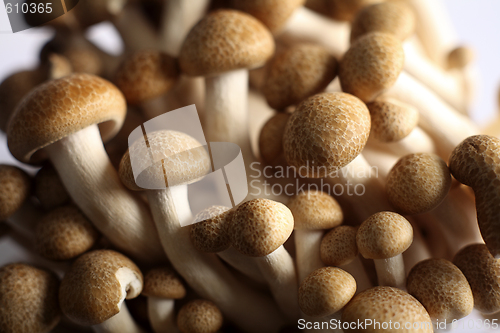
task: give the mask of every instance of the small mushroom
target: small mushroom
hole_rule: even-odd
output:
[[[177,318],[177,325],[181,333],[214,333],[219,331],[223,323],[223,315],[217,306],[212,302],[199,299],[190,302],[184,305],[179,311]]]
[[[459,46],[449,52],[447,59],[447,66],[448,70],[455,69],[463,69],[474,60],[474,51],[470,47],[464,46]]]
[[[31,180],[27,173],[21,169],[15,166],[2,164],[4,165],[0,165],[0,221],[4,221],[7,219],[17,211],[18,211],[28,198],[30,194],[31,186]]]
[[[260,132],[258,144],[259,146],[259,150],[262,160],[268,165],[275,166],[282,165],[286,165],[286,160],[284,154],[283,141],[283,137],[288,119],[290,118],[290,114],[286,113],[277,113],[265,123]]]

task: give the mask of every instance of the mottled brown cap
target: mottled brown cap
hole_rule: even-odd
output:
[[[356,292],[356,282],[353,276],[339,268],[333,267],[324,267],[314,271],[301,282],[299,289],[299,305],[302,311],[306,314],[313,317],[322,317],[331,315],[339,311],[349,302]]]
[[[168,299],[179,299],[184,298],[186,294],[186,290],[180,278],[170,269],[164,267],[152,269],[144,276],[144,286],[141,294],[148,297],[152,297]]]
[[[213,302],[206,300],[194,300],[184,305],[179,311],[177,318],[177,326],[181,333],[215,333],[222,327],[223,321],[223,317],[221,312],[217,306]]]
[[[128,104],[137,104],[150,99],[163,95],[173,87],[177,80],[180,74],[176,60],[167,54],[159,51],[151,50],[141,50],[128,57],[122,64],[115,74],[115,82],[117,86],[123,93],[126,99]]]
[[[282,165],[286,165],[286,161],[284,155],[283,142],[283,138],[287,122],[291,115],[287,113],[277,113],[266,122],[262,128],[259,137],[259,150],[263,161],[268,165],[275,166]]]
[[[472,311],[474,304],[473,294],[465,276],[454,264],[444,259],[429,259],[420,262],[412,268],[407,278],[406,286],[408,292],[418,300],[426,309],[432,319],[444,320],[451,321],[460,319],[470,314]]]
[[[460,46],[450,51],[448,55],[447,60],[448,69],[462,69],[464,68],[473,61],[475,56],[472,48],[465,46]]]
[[[338,226],[327,233],[321,241],[320,250],[321,259],[324,264],[330,266],[340,266],[350,264],[358,255],[358,249],[356,241],[357,228],[352,226]]]
[[[283,140],[284,152],[288,164],[297,168],[299,174],[304,177],[317,178],[324,177],[333,172],[337,172],[339,168],[344,167],[360,154],[366,143],[369,135],[371,125],[369,112],[365,104],[357,98],[345,93],[337,92],[333,93],[324,93],[312,96],[301,103],[292,115],[287,123]]]
[[[343,21],[352,21],[360,10],[367,6],[385,1],[386,0],[307,0],[306,5],[309,8],[333,19]]]
[[[282,110],[289,106],[297,104],[303,100],[317,93],[322,92],[335,77],[337,73],[338,64],[336,59],[322,46],[313,44],[295,44],[283,51],[279,53],[272,61],[268,70],[262,89],[262,91],[269,105],[273,108],[278,110]]]
[[[371,32],[380,32],[392,34],[401,41],[403,41],[414,33],[416,26],[416,16],[411,6],[403,1],[388,1],[364,7],[356,16],[352,24],[351,35],[351,43],[364,34]]]
[[[439,156],[429,153],[418,153],[407,155],[401,158],[393,167],[389,173],[386,184],[386,190],[389,201],[398,211],[404,214],[417,214],[426,212],[431,210],[438,206],[444,199],[448,193],[451,185],[451,176],[447,165]]]
[[[61,317],[61,312],[58,300],[58,295],[59,281],[55,274],[45,270],[37,268],[24,264],[10,264],[0,268],[0,331],[3,333],[48,333],[57,325]]]
[[[35,238],[35,246],[38,253],[49,260],[68,260],[76,257],[87,251],[96,243],[100,236],[98,232],[87,218],[83,214],[80,210],[73,206],[66,206],[57,208],[45,215],[38,223],[36,227]]]
[[[233,212],[229,207],[221,206],[212,206],[195,215],[195,221],[202,221],[192,224],[190,227],[190,235],[193,245],[199,250],[203,252],[215,253],[223,251],[229,248],[231,244],[231,237],[229,234],[229,229]]]
[[[339,75],[342,91],[355,95],[365,102],[373,101],[376,97],[394,85],[403,68],[405,55],[401,43],[397,38],[390,34],[377,32],[373,32],[365,35],[356,40],[345,54],[340,64]]]
[[[179,57],[179,64],[184,74],[192,76],[208,76],[239,69],[252,69],[263,65],[273,54],[275,49],[274,40],[271,34],[263,24],[252,16],[245,13],[233,10],[218,10],[205,16],[189,33],[182,46]]]
[[[379,212],[371,216],[360,225],[356,237],[356,241],[359,251],[365,259],[388,259],[400,254],[407,250],[413,240],[413,229],[411,224],[402,216],[396,213],[390,212]]]
[[[86,326],[99,324],[119,313],[122,302],[125,298],[129,299],[137,297],[141,292],[143,284],[143,276],[138,267],[128,258],[117,252],[109,250],[98,250],[84,254],[75,261],[62,280],[59,292],[59,300],[63,313],[70,319],[78,324]],[[119,281],[120,275],[129,275],[126,280],[133,276],[133,281]]]
[[[0,164],[0,221],[4,221],[18,210],[20,209],[23,204],[29,197],[31,188],[31,180],[27,173],[15,166]]]
[[[239,205],[233,215],[230,227],[230,234],[232,238],[232,244],[236,250],[246,255],[254,257],[260,257],[265,256],[273,252],[282,245],[290,236],[293,230],[294,224],[293,216],[290,210],[284,205],[278,202],[266,199],[255,199]]]
[[[73,74],[62,78],[46,82],[29,93],[18,106],[10,121],[7,132],[9,150],[21,162],[30,162],[32,155],[39,150],[63,138],[94,124],[99,124],[103,141],[107,141],[119,131],[124,120],[126,112],[125,100],[121,92],[111,83],[101,78],[88,74]]]
[[[312,230],[331,229],[341,224],[343,220],[343,215],[341,207],[335,199],[325,192],[314,190],[309,190],[298,194],[290,199],[288,206],[292,213],[294,218],[294,229],[307,229]]]
[[[355,296],[343,310],[342,317],[342,322],[364,322],[367,320],[376,321],[381,324],[392,322],[391,328],[381,330],[379,326],[370,325],[365,326],[362,332],[377,332],[394,333],[398,332],[415,333],[434,333],[431,319],[422,304],[412,296],[401,289],[384,286],[379,286],[364,291]],[[345,332],[359,332],[355,329],[346,329]],[[399,329],[396,329],[396,323],[399,323]],[[415,327],[412,326],[415,322]],[[407,323],[412,325],[411,327]]]
[[[474,302],[474,307],[481,312],[487,314],[492,314],[500,311],[500,260],[493,257],[484,244],[474,244],[466,247],[459,251],[454,257],[453,262],[462,272],[466,277],[472,291]]]
[[[50,210],[63,205],[69,202],[70,198],[55,168],[50,163],[46,163],[36,174],[34,181],[34,194],[44,209]]]

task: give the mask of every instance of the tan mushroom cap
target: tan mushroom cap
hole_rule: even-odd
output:
[[[160,96],[170,90],[176,82],[179,76],[179,70],[176,60],[167,54],[158,51],[150,50],[143,50],[135,53],[125,60],[117,71],[115,78],[116,86],[123,92],[128,104],[137,104],[150,99]]]
[[[474,60],[475,54],[474,56],[474,51],[472,48],[465,46],[461,46],[454,49],[448,54],[447,61],[448,69],[462,69]]]
[[[263,85],[262,91],[269,105],[276,110],[282,110],[288,106],[298,104],[303,100],[317,93],[322,92],[335,77],[337,73],[338,65],[337,61],[325,48],[319,45],[302,43],[293,45],[277,55],[272,61]]]
[[[283,140],[284,153],[288,164],[297,168],[300,175],[305,177],[316,178],[324,177],[329,174],[337,172],[339,168],[344,167],[360,154],[367,141],[371,127],[369,111],[364,103],[354,96],[344,93],[337,92],[335,93],[324,93],[312,96],[301,103],[292,115],[287,123]]]
[[[373,32],[365,35],[356,40],[345,54],[340,64],[339,75],[342,91],[355,95],[365,102],[373,101],[376,97],[394,85],[403,68],[405,55],[401,43],[397,38],[390,34],[377,32]]]
[[[444,199],[448,193],[451,185],[451,175],[447,165],[438,155],[427,153],[416,153],[407,155],[401,158],[393,167],[389,173],[386,184],[386,190],[389,201],[398,211],[404,214],[417,214],[426,212],[431,210],[438,206]]]
[[[293,214],[294,220],[294,229],[307,229],[312,230],[331,229],[341,224],[343,220],[343,215],[341,207],[335,199],[325,192],[314,190],[308,190],[310,191],[305,191],[291,198],[287,205]]]
[[[177,318],[177,325],[179,330],[183,333],[215,333],[222,327],[223,321],[223,316],[220,310],[213,302],[206,300],[194,300],[184,305],[179,311]]]
[[[233,215],[230,227],[230,234],[232,238],[232,244],[236,250],[246,255],[254,257],[260,257],[265,256],[273,252],[282,245],[290,236],[293,230],[294,224],[293,216],[290,210],[284,205],[278,202],[266,199],[255,199],[241,204],[235,211]]]
[[[89,250],[97,241],[100,235],[88,219],[83,214],[80,210],[73,206],[66,206],[57,208],[45,215],[38,223],[36,227],[35,238],[35,245],[38,253],[44,257],[51,260],[66,260],[74,258]]]
[[[49,163],[43,166],[37,173],[34,179],[34,189],[35,195],[44,209],[49,210],[65,204],[69,202],[70,198],[55,168]]]
[[[120,163],[119,170],[119,176],[123,183],[131,190],[140,191],[144,189],[137,185],[134,177],[130,155],[135,159],[135,166],[140,170],[144,170],[139,176],[146,184],[154,186],[150,188],[161,188],[161,186],[173,186],[191,183],[206,175],[211,169],[210,158],[205,148],[197,140],[185,133],[169,130],[162,130],[147,134],[148,148],[144,147],[143,141],[139,140],[132,144],[124,155]],[[151,165],[151,160],[150,155],[157,162]]]
[[[356,16],[352,24],[351,35],[351,43],[364,34],[374,31],[392,34],[401,41],[403,41],[414,33],[416,26],[416,16],[411,6],[403,1],[387,1],[362,8]]]
[[[23,162],[30,162],[33,154],[39,150],[63,138],[94,124],[100,124],[100,130],[104,142],[110,139],[119,131],[126,115],[126,107],[125,100],[121,92],[111,83],[101,78],[88,74],[73,74],[63,78],[46,82],[35,89],[19,104],[11,119],[7,132],[9,148],[14,157]]]
[[[22,204],[29,198],[31,187],[31,180],[27,173],[15,166],[0,164],[0,221],[5,220],[21,208]]]
[[[490,253],[484,244],[474,244],[464,248],[455,255],[453,262],[462,272],[466,277],[472,291],[474,299],[474,307],[481,312],[487,314],[491,314],[500,311],[500,260],[494,258]]]
[[[398,332],[415,333],[434,333],[431,319],[423,306],[412,296],[401,289],[384,286],[379,286],[364,291],[355,296],[343,310],[342,317],[342,322],[364,322],[368,320],[376,321],[381,324],[392,322],[391,328],[382,329],[378,326],[370,325],[365,326],[363,332],[375,332],[394,333]],[[346,332],[357,332],[357,330],[346,329]],[[399,328],[395,328],[397,323],[399,324]]]
[[[262,160],[268,165],[275,166],[282,165],[286,165],[286,161],[284,155],[283,142],[283,138],[287,122],[291,115],[287,113],[277,113],[265,123],[260,132],[258,144],[259,144],[259,149]]]
[[[184,74],[192,76],[208,76],[239,69],[252,69],[263,65],[273,54],[275,49],[274,40],[271,34],[263,24],[252,16],[242,12],[231,10],[218,10],[208,14],[190,31],[182,46],[179,57],[179,64]]]
[[[231,237],[229,234],[229,229],[233,212],[229,207],[221,206],[211,206],[196,215],[195,220],[200,220],[201,222],[194,223],[190,227],[190,236],[193,244],[199,251],[212,253],[224,251],[231,246]]]
[[[156,268],[150,270],[144,277],[144,286],[141,294],[148,297],[154,297],[168,299],[179,299],[184,298],[186,294],[186,290],[181,280],[171,269],[165,268]]]
[[[419,113],[417,109],[410,105],[391,98],[379,98],[374,101],[367,104],[371,117],[371,131],[370,135],[375,139],[381,142],[395,142],[401,140],[410,134],[418,124],[419,118]]]
[[[324,264],[330,266],[342,266],[351,263],[358,255],[359,251],[356,242],[357,228],[352,226],[338,226],[327,233],[321,241],[320,250],[321,259]]]
[[[348,303],[354,295],[356,291],[356,282],[353,276],[339,268],[333,267],[324,267],[314,271],[301,282],[299,289],[299,305],[302,311],[309,316],[318,317],[324,317],[336,313]]]
[[[352,21],[360,10],[367,6],[385,1],[386,0],[307,0],[306,6],[318,12],[331,18],[336,20],[347,21]]]
[[[468,315],[472,312],[474,304],[473,294],[466,278],[459,268],[447,260],[443,259],[429,259],[420,262],[412,268],[407,278],[407,291],[419,301],[426,309],[432,319],[444,320],[451,321],[460,319]]]
[[[130,259],[119,253],[111,250],[97,250],[85,254],[78,258],[73,264],[62,280],[59,292],[59,303],[64,314],[73,321],[81,325],[87,326],[100,324],[118,313],[123,299],[122,288],[116,274],[122,269],[125,269],[131,272],[140,283],[140,288],[128,288],[126,298],[128,299],[137,297],[141,293],[143,282],[143,277],[141,271]]]
[[[37,332],[44,333],[49,332],[59,323],[61,316],[61,312],[58,302],[58,295],[59,281],[55,274],[45,270],[37,268],[24,264],[10,264],[0,268],[0,331],[3,333],[32,333]]]
[[[356,240],[359,251],[365,259],[386,259],[391,258],[406,251],[413,241],[413,228],[409,221],[399,214],[391,212],[379,212],[371,216],[361,224],[357,231]]]

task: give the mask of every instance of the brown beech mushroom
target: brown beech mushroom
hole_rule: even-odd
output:
[[[16,212],[17,212],[29,197],[31,188],[31,180],[27,173],[21,169],[15,166],[2,164],[4,165],[0,165],[0,221],[5,221]]]
[[[212,302],[199,299],[190,302],[184,305],[179,311],[177,318],[177,325],[181,333],[217,333],[222,326],[224,318],[218,307]]]
[[[42,206],[46,210],[50,210],[63,205],[70,201],[70,197],[54,167],[50,163],[46,163],[37,173],[34,179],[34,194]]]
[[[277,166],[285,166],[287,163],[284,156],[283,137],[288,119],[290,118],[290,114],[286,113],[277,113],[268,120],[261,129],[258,141],[260,156],[266,165]]]
[[[309,0],[306,2],[306,6],[314,10],[335,20],[348,21],[352,21],[355,17],[357,13],[365,7],[374,4],[379,3],[385,0]]]

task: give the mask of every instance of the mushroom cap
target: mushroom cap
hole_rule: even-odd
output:
[[[414,33],[416,26],[416,16],[411,6],[405,2],[399,1],[388,1],[371,5],[364,8],[358,12],[352,24],[351,35],[351,43],[364,34],[374,31],[392,34],[401,41],[403,41]]]
[[[260,257],[265,256],[273,252],[282,245],[290,236],[293,230],[294,224],[293,216],[289,208],[278,202],[266,199],[255,199],[241,204],[235,211],[232,218],[230,226],[230,234],[232,238],[232,244],[236,250],[246,255],[254,257]]]
[[[144,286],[141,294],[148,297],[154,297],[168,299],[179,299],[184,298],[186,294],[186,290],[180,278],[170,269],[164,267],[152,269],[144,276]]]
[[[364,258],[369,259],[386,259],[391,258],[406,251],[411,244],[413,239],[413,228],[409,221],[399,214],[391,212],[379,212],[371,216],[361,224],[357,231],[356,240],[358,249]]]
[[[220,206],[211,206],[196,215],[195,220],[200,222],[195,223],[190,226],[190,236],[193,244],[199,251],[212,253],[224,251],[230,247],[231,243],[231,236],[229,235],[229,231],[232,215],[234,211],[230,211],[230,207]]]
[[[120,129],[126,114],[126,107],[125,100],[121,92],[111,83],[101,78],[88,74],[73,74],[62,78],[49,81],[32,90],[21,102],[12,116],[8,126],[7,135],[9,148],[14,157],[23,162],[31,162],[33,153],[63,138],[94,124],[100,124],[101,137],[106,141],[114,136]]]
[[[124,298],[130,299],[138,296],[141,292],[143,284],[143,277],[141,271],[130,259],[119,253],[111,250],[98,250],[84,254],[74,262],[62,280],[59,292],[59,302],[64,314],[73,321],[81,325],[87,326],[100,324],[118,313]],[[122,286],[118,276],[122,274],[134,275],[134,280],[128,285]]]
[[[341,309],[349,302],[356,292],[356,281],[352,275],[339,268],[333,267],[323,267],[314,271],[301,282],[299,289],[299,305],[302,311],[309,316],[318,317],[328,316],[335,313]]]
[[[294,218],[294,228],[299,229],[320,230],[333,228],[341,224],[343,220],[343,215],[341,207],[335,199],[325,192],[314,190],[311,190],[302,192],[290,199],[287,206],[288,206],[292,213]]]
[[[223,316],[220,310],[213,302],[206,300],[194,300],[182,306],[177,316],[177,325],[181,333],[215,333],[222,327],[223,321]]]
[[[429,259],[420,262],[413,267],[408,276],[406,285],[408,293],[415,297],[426,309],[432,319],[444,320],[451,321],[460,319],[468,315],[472,312],[474,304],[473,294],[466,278],[459,268],[449,261],[444,259]]]
[[[35,195],[45,210],[50,210],[69,202],[70,198],[55,168],[49,163],[47,163],[38,171],[34,179],[34,189]]]
[[[142,50],[135,53],[125,60],[115,74],[115,82],[117,86],[123,93],[126,99],[128,104],[137,104],[150,99],[160,96],[170,90],[176,82],[179,76],[179,69],[176,60],[167,54],[153,50]]]
[[[330,266],[340,266],[350,264],[358,255],[359,251],[356,242],[357,228],[352,226],[338,226],[327,233],[321,241],[320,250],[321,259],[324,264]]]
[[[410,134],[414,128],[418,125],[419,117],[419,113],[417,109],[410,105],[391,98],[379,98],[374,101],[367,104],[371,117],[371,130],[370,134],[375,139],[381,142],[395,142],[401,140]]]
[[[0,164],[0,221],[5,220],[17,211],[29,197],[31,188],[31,180],[27,173],[15,166]]]
[[[104,21],[110,20],[119,14],[128,1],[124,0],[86,0],[79,4],[79,5],[73,13],[82,27],[88,27],[92,25],[97,24]]]
[[[283,137],[288,119],[290,118],[290,114],[286,113],[277,113],[265,123],[260,132],[258,145],[261,157],[266,164],[273,166],[282,165],[286,165],[286,161],[284,156],[283,143]]]
[[[393,167],[389,173],[386,184],[386,190],[389,201],[398,211],[404,214],[417,214],[426,212],[431,210],[438,206],[444,199],[448,193],[451,185],[451,176],[447,165],[439,156],[429,153],[418,153],[407,155],[401,158]]]
[[[338,64],[336,59],[324,47],[314,44],[300,43],[293,45],[277,55],[272,61],[263,85],[262,91],[269,105],[276,110],[282,110],[289,106],[297,104],[303,100],[317,93],[322,92],[335,77],[337,73]]]
[[[474,51],[472,48],[465,46],[461,46],[456,48],[449,52],[447,59],[448,69],[462,69],[466,67],[470,63],[474,60],[475,54],[474,56]]]
[[[342,91],[355,95],[365,102],[373,101],[376,97],[394,85],[403,68],[405,55],[401,43],[397,38],[390,34],[378,32],[371,32],[361,37],[354,42],[344,56],[340,64],[339,75]]]
[[[346,21],[352,21],[360,10],[367,6],[385,1],[386,0],[307,0],[306,6],[314,10],[335,20]]]
[[[273,54],[275,49],[274,40],[271,34],[263,24],[255,18],[245,13],[233,10],[218,10],[210,13],[192,28],[182,45],[179,57],[179,64],[184,74],[192,76],[207,76],[244,68],[250,69],[262,66]]]
[[[144,146],[144,141],[138,140],[132,144],[122,158],[119,168],[119,176],[122,181],[129,189],[137,191],[145,189],[138,186],[135,180],[130,156],[134,157],[134,167],[138,170],[143,170],[137,177],[141,184],[147,184],[149,189],[162,188],[191,183],[201,178],[211,171],[210,158],[204,146],[194,138],[185,133],[169,130],[162,130],[148,133],[147,137],[148,147]]]
[[[482,313],[491,314],[500,311],[500,260],[494,258],[484,244],[473,244],[462,249],[455,255],[453,262],[462,272],[466,277],[472,291],[474,302],[474,307]]]
[[[317,94],[307,99],[300,104],[291,116],[286,127],[283,142],[285,157],[289,165],[296,167],[301,176],[316,178],[324,177],[333,172],[337,172],[339,168],[344,167],[360,154],[366,143],[369,135],[371,125],[369,112],[365,104],[357,98],[346,93],[337,92]]]
[[[58,207],[45,215],[36,226],[35,239],[35,245],[38,253],[44,257],[51,260],[66,260],[74,258],[87,251],[96,243],[100,235],[88,219],[83,214],[79,209],[73,206]]]
[[[378,332],[391,333],[402,332],[402,328],[406,333],[434,333],[431,319],[423,306],[412,296],[401,289],[384,286],[378,286],[364,291],[355,296],[343,310],[342,317],[342,322],[364,322],[368,320],[376,321],[381,324],[392,322],[391,328],[381,330],[377,325],[365,326],[364,332]],[[405,328],[406,323],[411,323],[412,327]],[[399,323],[400,329],[395,328],[395,323]],[[418,327],[413,328],[413,324]],[[348,331],[356,331],[354,330],[345,330]]]
[[[10,264],[0,268],[0,331],[4,333],[20,333],[49,332],[59,323],[61,316],[61,312],[58,302],[58,295],[59,281],[55,274],[51,272],[24,264],[17,263],[15,264]]]

